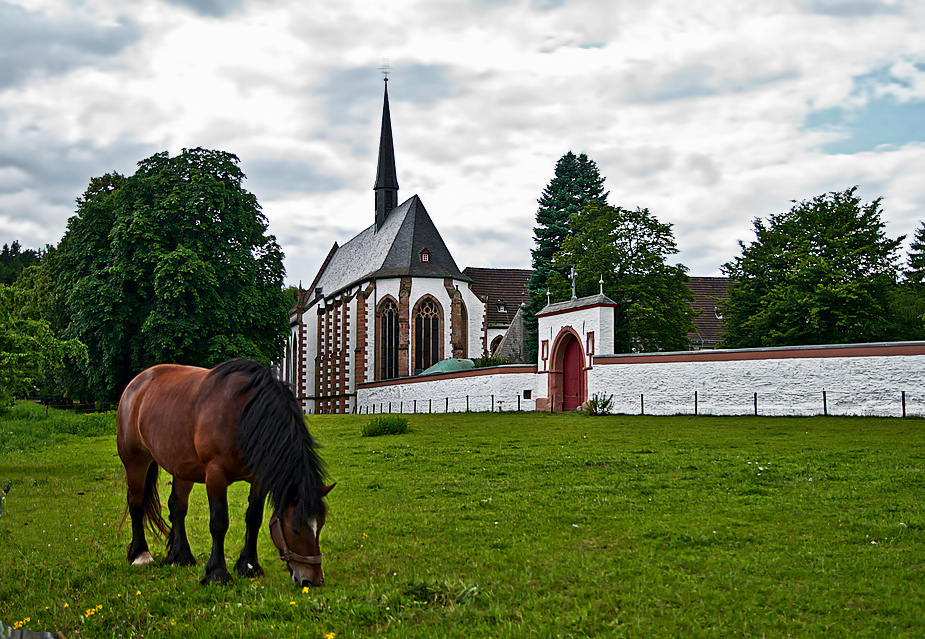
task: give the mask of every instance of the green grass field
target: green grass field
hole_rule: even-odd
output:
[[[657,417],[554,415],[536,413],[409,415],[411,432],[398,436],[361,437],[367,416],[309,417],[336,486],[329,497],[331,512],[322,537],[327,584],[304,593],[290,582],[264,527],[259,544],[266,577],[204,588],[198,585],[209,547],[205,489],[194,489],[188,526],[199,567],[177,568],[157,563],[139,570],[125,563],[129,526],[119,531],[125,488],[113,434],[87,437],[98,429],[112,434],[114,426],[100,422],[64,427],[61,414],[22,409],[0,422],[0,489],[13,482],[0,516],[0,621],[34,630],[61,630],[69,637],[527,637],[922,637],[925,630],[925,420],[858,418]],[[232,563],[242,544],[246,484],[237,484],[230,493],[232,523],[225,549]],[[19,432],[29,428],[45,432],[46,445]],[[161,475],[161,498],[170,491]],[[161,541],[150,544],[164,558]]]

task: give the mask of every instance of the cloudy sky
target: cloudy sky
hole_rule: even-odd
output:
[[[333,241],[344,242],[373,222],[373,187],[382,97],[381,62],[387,57],[393,67],[389,87],[401,200],[419,194],[461,268],[467,266],[529,268],[536,202],[564,152],[585,153],[599,165],[613,205],[649,208],[661,221],[673,223],[682,262],[693,276],[719,275],[719,266],[738,254],[737,240],[752,241],[752,219],[788,210],[792,201],[856,185],[865,201],[882,196],[888,235],[911,235],[925,215],[925,2],[913,0],[394,0],[0,0],[0,240],[34,248],[57,243],[91,177],[114,171],[131,175],[138,161],[160,151],[202,146],[235,153],[285,253],[288,283],[310,282]]]

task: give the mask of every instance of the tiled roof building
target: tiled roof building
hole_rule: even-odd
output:
[[[723,322],[719,309],[720,304],[728,298],[728,288],[729,282],[728,278],[712,277],[690,277],[687,285],[693,294],[691,305],[694,311],[699,314],[692,320],[697,330],[688,334],[692,350],[715,349],[722,339],[724,330]]]
[[[290,314],[291,331],[280,369],[280,377],[291,385],[305,412],[334,413],[355,411],[356,384],[413,375],[446,358],[478,358],[486,351],[485,305],[472,289],[473,281],[460,271],[422,201],[416,194],[399,205],[397,197],[398,186],[386,83],[376,181],[374,223],[341,246],[335,243],[313,281]]]
[[[462,273],[472,280],[472,290],[486,303],[487,333],[488,352],[496,356],[496,351],[508,329],[512,324],[520,306],[529,300],[527,289],[531,274],[531,270],[466,267]],[[514,363],[520,363],[521,359],[513,359],[506,357]]]

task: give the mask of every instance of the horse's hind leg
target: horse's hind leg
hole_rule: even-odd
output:
[[[209,527],[212,538],[212,547],[210,556],[206,566],[206,575],[200,582],[204,586],[214,582],[227,583],[233,579],[227,569],[224,552],[224,541],[229,523],[229,516],[227,498],[227,490],[228,482],[221,469],[206,468],[206,486],[210,507],[210,520]]]
[[[127,551],[127,561],[133,565],[142,566],[152,562],[153,560],[146,541],[144,528],[145,518],[145,486],[152,463],[149,459],[148,463],[132,463],[125,466],[127,486],[127,500],[132,529],[132,540]]]
[[[169,515],[171,527],[167,542],[167,551],[166,562],[171,565],[187,566],[196,564],[196,560],[191,551],[185,528],[185,519],[188,511],[189,497],[194,483],[174,477],[172,485],[172,490],[168,501]]]
[[[263,576],[264,572],[258,562],[257,549],[258,534],[263,521],[263,516],[265,496],[258,488],[256,482],[251,484],[248,507],[245,518],[246,524],[245,543],[235,567],[237,574],[243,577],[258,577]]]

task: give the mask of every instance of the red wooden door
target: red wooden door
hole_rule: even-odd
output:
[[[577,339],[572,338],[566,346],[563,364],[563,411],[575,411],[582,403],[584,394],[583,381],[583,360],[580,343]]]

